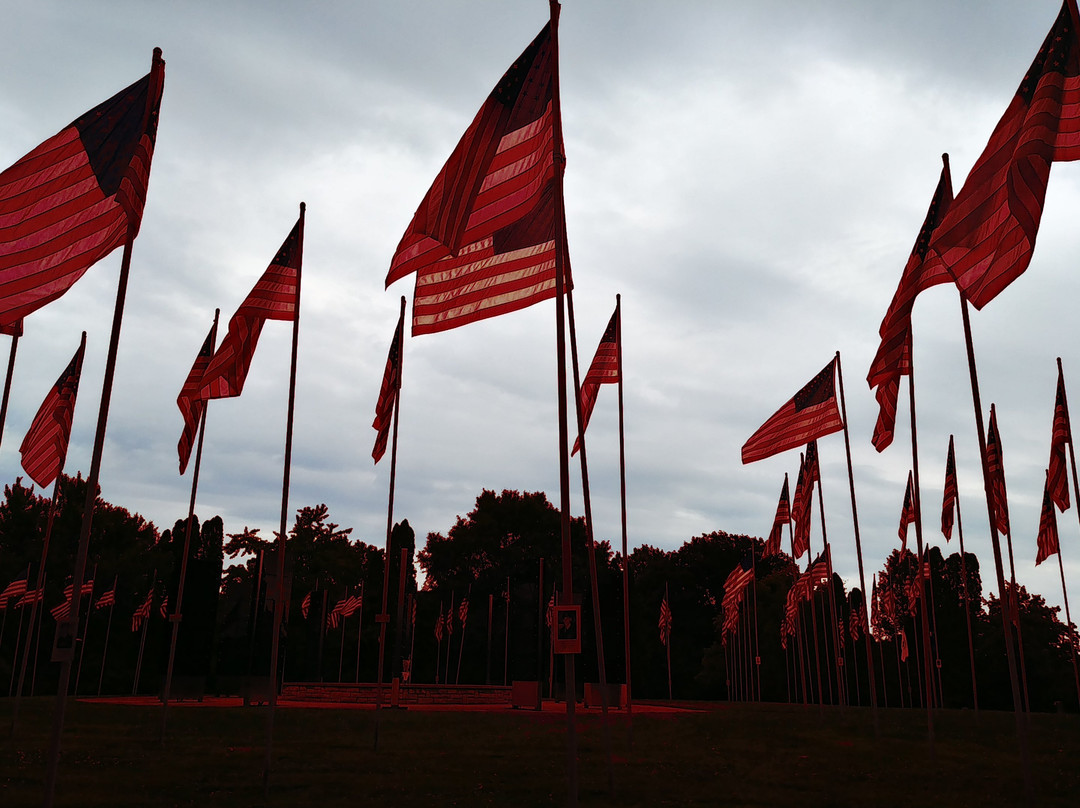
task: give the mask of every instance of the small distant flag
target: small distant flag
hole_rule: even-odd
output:
[[[94,608],[98,609],[115,606],[116,600],[116,589],[115,582],[113,588],[101,594],[95,603]]]
[[[950,436],[945,475],[941,524],[942,533],[948,542],[951,536],[958,497],[958,490],[953,435]]]
[[[434,635],[438,643],[441,643],[443,635],[444,624],[443,607],[442,603],[440,603],[440,607],[439,614],[434,627]]]
[[[464,597],[459,604],[458,616],[461,627],[464,629],[467,620],[469,608],[469,602],[468,597]]]
[[[791,522],[791,511],[789,499],[789,486],[787,473],[785,476],[783,486],[780,495],[771,530],[763,550],[763,558],[780,554],[783,528]]]
[[[203,375],[199,396],[203,400],[237,396],[241,394],[262,328],[267,320],[294,321],[299,304],[299,276],[302,258],[302,231],[303,213],[268,267],[230,320],[227,333],[211,359]]]
[[[385,453],[393,417],[393,412],[399,396],[402,380],[401,376],[404,324],[404,303],[389,351],[375,411],[375,418],[371,426],[378,432],[372,452],[373,459],[376,464]]]
[[[21,598],[27,591],[29,569],[28,565],[22,576],[15,579],[8,584],[0,594],[0,609],[5,609],[9,601],[14,603],[17,598]]]
[[[994,507],[995,527],[1000,534],[1009,534],[1009,516],[1003,459],[1003,452],[997,427],[995,406],[991,404],[990,416],[986,442],[987,463],[991,480],[992,498]]]
[[[1048,472],[1044,493],[1039,529],[1037,536],[1037,556],[1035,562],[1036,566],[1040,565],[1047,557],[1059,552],[1059,537],[1056,519],[1056,513],[1050,489],[1050,481]]]
[[[1070,508],[1070,500],[1066,461],[1066,444],[1071,445],[1071,428],[1066,400],[1066,395],[1062,370],[1059,366],[1055,406],[1052,428],[1052,434],[1048,475],[1049,473],[1048,486],[1051,499],[1062,512]]]
[[[302,600],[301,605],[301,612],[303,619],[307,620],[309,616],[312,598],[312,593],[309,591]]]
[[[167,619],[168,615],[169,599],[167,592],[166,594],[163,594],[161,602],[159,608],[159,614],[163,619]]]
[[[662,645],[667,646],[670,641],[672,622],[672,615],[669,604],[667,594],[665,591],[660,608],[660,614],[658,624],[660,641]]]
[[[906,661],[908,657],[909,653],[908,643],[905,630],[901,629],[899,633],[900,641],[900,653],[901,661]]]
[[[906,545],[909,525],[915,521],[913,476],[910,470],[899,523],[898,536],[902,543],[902,548],[906,550]]]
[[[44,590],[42,589],[35,590],[27,590],[15,605],[19,608],[31,605],[35,603],[39,603],[43,600]]]
[[[132,618],[131,631],[136,632],[142,627],[143,621],[148,619],[151,611],[154,592],[153,584],[150,588],[144,601],[134,612]]]
[[[581,384],[580,394],[581,410],[581,434],[585,432],[596,402],[601,384],[619,383],[619,340],[620,313],[618,305],[603,334],[599,345],[586,375]],[[580,435],[575,440],[571,455],[575,454],[580,448]]]
[[[80,346],[43,401],[20,446],[22,465],[27,474],[41,487],[47,487],[59,476],[66,460],[86,341],[84,332]]]
[[[205,402],[200,393],[204,373],[214,353],[214,343],[217,324],[215,320],[183,384],[177,399],[177,404],[184,422],[184,427],[178,443],[179,468],[181,476],[185,472],[205,405]]]

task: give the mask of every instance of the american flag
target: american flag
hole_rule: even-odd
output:
[[[309,615],[312,597],[312,593],[308,592],[301,601],[301,613],[303,618],[307,619]]]
[[[958,495],[958,487],[956,473],[956,466],[953,435],[950,435],[945,474],[941,526],[942,532],[947,541],[951,538]]]
[[[44,589],[39,589],[37,590],[27,590],[23,595],[16,605],[18,607],[26,606],[41,602],[43,599]]]
[[[1048,472],[1044,494],[1040,523],[1037,538],[1037,546],[1036,567],[1051,555],[1059,552],[1059,536],[1055,510],[1050,487],[1050,480]]]
[[[161,603],[159,608],[159,612],[160,616],[164,619],[168,617],[168,613],[169,599],[168,594],[164,594],[162,598]]]
[[[39,486],[46,487],[56,479],[63,469],[67,454],[86,342],[84,333],[81,343],[68,365],[48,392],[20,446],[21,460],[24,470]]]
[[[554,85],[555,43],[549,23],[514,63],[492,91],[430,187],[397,247],[385,285],[416,272],[412,335],[437,332],[518,310],[555,296],[556,217]]]
[[[93,608],[98,609],[110,606],[115,606],[116,598],[116,594],[115,583],[114,587],[99,596]]]
[[[375,418],[371,426],[378,432],[372,453],[375,464],[381,459],[385,452],[392,423],[394,409],[401,388],[401,369],[403,346],[404,310],[402,310],[390,347],[378,398],[375,409]]]
[[[783,528],[791,522],[791,513],[789,495],[789,485],[787,473],[785,475],[784,482],[768,539],[765,544],[762,556],[766,557],[780,554]]]
[[[1071,444],[1071,426],[1069,420],[1066,395],[1062,370],[1059,363],[1059,368],[1053,424],[1047,484],[1051,499],[1060,510],[1065,511],[1070,507],[1070,502],[1066,463],[1066,444]]]
[[[462,629],[464,629],[467,619],[469,607],[469,603],[468,596],[462,599],[459,605],[458,614],[459,619]]]
[[[746,442],[742,448],[742,463],[747,464],[802,445],[844,428],[835,392],[836,361],[835,357],[790,400],[768,419]]]
[[[6,608],[8,601],[14,602],[18,598],[22,597],[26,593],[27,589],[29,570],[29,565],[20,578],[17,578],[9,583],[0,594],[0,609]]]
[[[994,509],[995,527],[1000,534],[1009,534],[1009,516],[1004,472],[1003,451],[1000,441],[996,418],[996,412],[995,405],[991,404],[989,423],[986,440],[987,463],[991,480],[992,498]]]
[[[202,400],[236,396],[241,394],[262,328],[267,320],[294,321],[299,305],[299,276],[302,259],[302,235],[303,213],[268,267],[230,320],[226,335],[206,368],[198,395]]]
[[[903,549],[906,549],[906,545],[908,534],[908,528],[915,520],[913,479],[913,475],[910,470],[903,503],[898,532],[898,536],[901,540]]]
[[[443,635],[444,622],[443,613],[443,607],[440,602],[440,611],[434,627],[434,635],[438,643],[441,643]]]
[[[203,375],[214,352],[214,345],[217,324],[215,320],[193,364],[177,398],[177,404],[184,422],[184,427],[178,443],[179,471],[182,476],[185,472],[204,408],[206,403],[201,396],[200,391]]]
[[[669,644],[672,624],[672,614],[669,605],[667,593],[665,592],[660,608],[660,614],[658,623],[660,640],[661,644],[666,646]]]
[[[601,384],[619,382],[619,368],[620,312],[618,304],[603,334],[595,355],[581,386],[580,393],[581,419],[580,433],[585,432],[595,405]],[[575,454],[580,449],[580,435],[575,441],[571,454]]]
[[[134,612],[132,618],[131,631],[136,632],[142,627],[143,621],[149,618],[152,606],[154,591],[154,586],[151,586],[143,603]]]

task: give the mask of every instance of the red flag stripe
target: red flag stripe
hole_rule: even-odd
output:
[[[11,323],[62,295],[94,264],[139,231],[154,144],[164,76],[163,62],[156,58],[154,69],[145,77],[88,112],[0,174],[0,322]]]
[[[215,327],[212,326],[183,384],[176,402],[184,421],[184,427],[178,443],[179,469],[181,476],[185,472],[205,405],[205,401],[199,396],[204,374],[214,352],[214,337]]]
[[[39,485],[44,488],[52,483],[62,471],[66,459],[83,360],[85,339],[44,400],[22,442],[20,449],[24,471]]]
[[[199,393],[202,399],[209,399],[236,396],[241,394],[262,327],[267,319],[291,321],[295,319],[298,305],[299,273],[302,258],[301,219],[296,224],[282,245],[274,259],[230,320],[227,333],[206,368]]]
[[[1052,163],[1080,158],[1080,42],[1077,36],[1077,10],[1075,0],[1066,0],[1040,50],[935,236],[933,248],[942,257],[960,288],[975,307],[980,309],[1027,269],[1034,248]]]
[[[742,448],[742,463],[747,464],[807,443],[844,428],[835,394],[835,358],[790,400],[763,424],[746,442]]]

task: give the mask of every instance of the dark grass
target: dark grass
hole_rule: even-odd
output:
[[[382,711],[378,754],[373,751],[374,712],[370,710],[278,708],[275,719],[274,767],[268,799],[262,790],[267,708],[170,706],[168,737],[160,744],[161,707],[74,702],[68,705],[57,806],[198,806],[204,808],[254,806],[527,806],[567,805],[567,752],[564,713]],[[942,712],[936,716],[935,756],[931,759],[925,711],[881,711],[881,737],[875,741],[869,710],[804,708],[785,705],[697,705],[703,713],[635,714],[632,743],[621,713],[612,722],[615,794],[609,795],[601,720],[595,711],[578,711],[581,806],[973,806],[1018,806],[1027,804],[1012,713]],[[24,700],[15,737],[9,735],[12,701],[0,699],[0,807],[41,805],[53,699]],[[1080,806],[1080,716],[1031,715],[1030,739],[1035,806]]]

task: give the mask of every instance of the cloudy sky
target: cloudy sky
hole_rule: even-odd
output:
[[[566,0],[561,23],[561,85],[567,155],[566,204],[582,364],[590,359],[619,293],[623,301],[629,542],[670,549],[709,530],[767,534],[784,474],[797,472],[797,451],[743,467],[739,447],[757,427],[840,350],[867,576],[893,548],[911,454],[905,404],[894,445],[880,455],[869,444],[877,407],[865,381],[880,322],[916,236],[948,151],[957,190],[1017,87],[1060,7],[1058,0],[960,2],[841,0],[782,2]],[[41,0],[5,10],[8,39],[0,55],[0,165],[7,165],[149,69],[153,46],[165,52],[166,83],[146,213],[135,248],[101,478],[104,496],[166,527],[186,514],[191,478],[177,475],[177,393],[218,307],[225,323],[277,251],[304,200],[308,205],[290,510],[323,502],[356,539],[383,544],[390,461],[371,464],[373,410],[401,295],[412,297],[411,281],[382,285],[395,246],[436,173],[493,85],[548,18],[543,0],[148,4],[110,0],[79,4]],[[421,535],[446,531],[483,488],[558,491],[553,302],[406,343],[396,509]],[[1078,295],[1080,165],[1054,167],[1036,253],[1028,272],[972,319],[983,401],[997,403],[1009,484],[1018,579],[1056,604],[1062,601],[1055,561],[1033,568],[1058,356],[1080,401],[1080,347],[1073,311]],[[256,526],[268,537],[279,523],[290,327],[273,321],[266,326],[242,397],[210,404],[197,513],[224,517],[227,533]],[[993,574],[957,294],[943,285],[920,296],[914,316],[925,537],[935,545],[948,435],[956,435],[965,541]],[[119,251],[91,270],[65,297],[27,319],[0,454],[0,481],[21,474],[17,447],[45,393],[88,331],[88,352],[67,469],[88,471],[120,259]],[[619,537],[616,390],[603,388],[587,437],[598,538]],[[821,441],[826,514],[838,572],[858,585],[842,436]],[[1080,576],[1080,545],[1075,510],[1060,517],[1068,577]]]

